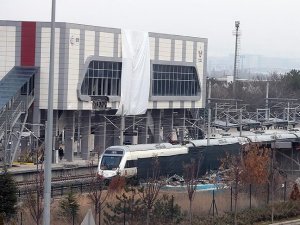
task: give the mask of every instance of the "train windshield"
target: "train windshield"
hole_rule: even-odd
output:
[[[122,158],[122,156],[111,156],[105,155],[102,157],[101,164],[100,168],[103,170],[116,170],[119,166],[120,162]]]

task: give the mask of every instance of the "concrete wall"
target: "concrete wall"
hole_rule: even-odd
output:
[[[0,21],[0,80],[16,65],[20,65],[20,54],[19,56],[21,35],[20,26],[20,22],[2,21]]]

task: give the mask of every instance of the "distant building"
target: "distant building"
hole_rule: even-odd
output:
[[[258,75],[269,75],[275,72],[284,74],[292,69],[300,69],[299,65],[300,63],[300,59],[294,58],[284,58],[280,56],[276,57],[270,57],[259,55],[243,54],[245,55],[240,55],[238,66],[238,78],[248,78],[255,77]],[[217,57],[211,56],[208,60],[208,70],[209,76],[214,77],[219,77],[227,75],[232,75],[233,73],[234,55],[228,55],[230,56]]]

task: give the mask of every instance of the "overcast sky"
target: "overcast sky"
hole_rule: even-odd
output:
[[[234,52],[234,37],[232,33],[234,29],[234,20],[240,20],[241,24],[241,54],[254,54],[277,57],[300,58],[300,17],[299,13],[300,7],[300,0],[105,0],[57,0],[56,15],[56,21],[95,25],[100,26],[122,28],[183,35],[202,37],[208,38],[208,56],[226,56]],[[0,20],[27,20],[50,21],[51,11],[51,0],[1,0],[0,15]]]

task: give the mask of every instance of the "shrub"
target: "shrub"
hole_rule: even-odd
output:
[[[1,214],[0,221],[6,218],[10,218],[16,213],[17,195],[16,196],[17,189],[14,181],[12,177],[5,168],[3,172],[3,173],[0,174],[0,216]]]
[[[60,209],[59,213],[61,217],[65,219],[70,223],[73,221],[73,224],[78,215],[80,205],[79,204],[78,200],[75,195],[72,191],[70,191],[67,196],[62,199],[59,203],[59,207]]]
[[[143,215],[147,214],[146,213],[146,210],[142,203],[141,199],[137,198],[137,191],[135,188],[129,187],[125,187],[125,192],[124,193],[120,195],[116,195],[116,199],[117,201],[115,204],[107,202],[106,204],[106,208],[107,208],[104,212],[104,220],[105,224],[116,224],[123,223],[124,221],[129,223],[130,224],[135,224],[146,219]]]
[[[154,205],[153,214],[153,221],[157,223],[166,224],[179,224],[183,219],[183,215],[181,211],[181,209],[178,204],[174,204],[174,198],[173,196],[171,197],[165,194],[159,199],[158,199]]]

